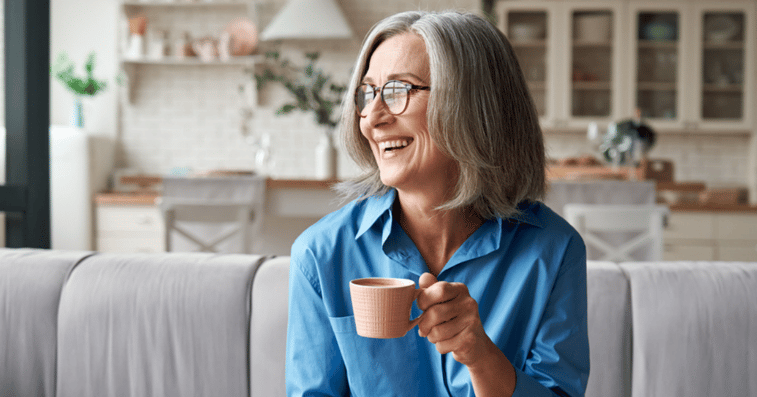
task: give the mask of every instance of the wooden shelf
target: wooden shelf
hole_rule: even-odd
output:
[[[668,49],[673,50],[678,48],[679,41],[666,41],[644,40],[639,40],[638,44],[638,48],[643,49],[653,49],[657,50],[662,49]]]
[[[142,7],[155,7],[178,8],[205,7],[214,7],[225,6],[232,7],[249,5],[249,2],[245,1],[235,1],[223,0],[205,1],[197,0],[199,1],[181,0],[166,0],[162,1],[124,1],[122,6],[135,8]]]
[[[167,57],[163,59],[124,59],[122,62],[126,65],[161,65],[184,66],[249,66],[261,61],[265,58],[261,55],[252,55],[250,56],[246,56],[232,57],[227,61],[216,60],[208,62],[205,62],[196,57],[188,57],[183,59],[179,59],[171,57]]]
[[[639,91],[677,91],[676,83],[657,82],[638,82],[637,87]]]
[[[546,48],[546,40],[511,40],[511,45],[516,49],[535,49]]]
[[[606,81],[572,81],[573,87],[574,90],[589,91],[597,91],[610,90],[611,86],[610,82]]]

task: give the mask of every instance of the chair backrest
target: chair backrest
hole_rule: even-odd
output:
[[[189,251],[239,253],[255,253],[254,243],[262,225],[265,191],[265,178],[250,176],[223,176],[225,177],[164,178],[164,193],[159,204],[165,223],[165,241],[166,251]]]
[[[663,229],[669,209],[663,205],[608,205],[586,204],[566,204],[563,209],[565,218],[579,233],[586,243],[588,259],[593,260],[627,261],[640,260],[661,260],[663,249]]]
[[[200,252],[221,252],[221,244],[237,236],[234,242],[236,246],[231,251],[242,253],[252,253],[251,245],[247,244],[251,231],[251,224],[254,220],[255,212],[252,203],[209,203],[200,201],[169,198],[162,198],[159,204],[165,223],[165,238],[166,252],[175,251],[175,234],[183,236],[185,240],[195,245]],[[231,225],[215,234],[208,236],[201,232],[194,231],[179,222],[187,222],[195,225],[199,223],[208,224],[223,224],[230,223]]]

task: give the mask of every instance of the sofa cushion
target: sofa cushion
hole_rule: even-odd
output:
[[[625,263],[620,266],[630,279],[633,322],[633,359],[632,380],[633,396],[685,396],[689,397],[722,396],[757,396],[757,298],[757,263],[719,262],[660,262],[656,263]]]
[[[261,264],[254,278],[253,286],[250,345],[251,365],[251,397],[286,396],[285,375],[285,363],[288,311],[288,292],[289,256],[270,259]]]
[[[612,262],[588,261],[587,270],[588,336],[589,334],[591,368],[586,393],[586,397],[623,397],[630,396],[631,378],[631,315],[629,283],[619,266]]]
[[[58,338],[57,397],[228,396],[249,396],[248,352],[250,300],[253,275],[262,258],[251,255],[177,254],[98,254],[82,262],[73,272],[61,295]]]
[[[56,251],[29,249],[0,249],[0,396],[55,396],[55,373],[57,316],[61,290],[70,271],[80,260],[91,254],[90,252]]]

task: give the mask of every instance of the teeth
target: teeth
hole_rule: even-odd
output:
[[[385,141],[378,144],[379,148],[383,151],[387,150],[391,150],[408,146],[409,142],[409,140],[401,139],[396,139],[398,140]]]

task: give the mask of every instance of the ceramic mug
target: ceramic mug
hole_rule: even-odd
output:
[[[358,335],[365,337],[385,339],[402,337],[420,322],[421,316],[411,321],[410,316],[412,305],[422,289],[416,289],[413,281],[408,279],[390,278],[363,278],[350,281],[350,292],[357,331]]]

